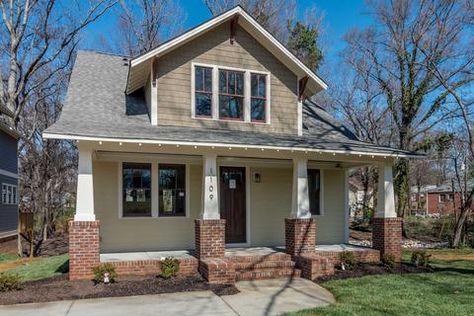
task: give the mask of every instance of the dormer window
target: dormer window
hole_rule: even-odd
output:
[[[212,68],[206,67],[196,67],[195,70],[195,115],[198,117],[212,117]]]
[[[244,109],[244,73],[235,71],[225,70],[219,69],[219,119],[225,119],[244,120],[244,115],[243,111]]]
[[[270,74],[267,72],[252,70],[234,68],[223,66],[192,63],[192,106],[191,110],[193,118],[206,118],[216,120],[231,120],[249,123],[270,123]]]
[[[266,75],[253,73],[251,75],[251,120],[255,122],[265,122],[266,118],[266,106],[267,102],[266,91]]]

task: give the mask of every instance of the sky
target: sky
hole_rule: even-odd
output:
[[[338,54],[343,50],[344,46],[343,35],[354,27],[363,28],[371,24],[371,17],[366,13],[371,9],[367,7],[364,0],[297,0],[297,13],[299,18],[303,18],[305,11],[309,8],[315,6],[317,10],[323,14],[324,18],[322,27],[321,44],[325,57],[325,61],[330,67],[338,63]],[[101,40],[109,38],[113,32],[116,24],[115,19],[115,12],[111,11],[87,29],[84,34],[81,47],[85,49],[97,49],[100,45]],[[211,18],[211,14],[204,4],[202,0],[179,0],[181,5],[187,16],[184,26],[185,30],[193,27]]]

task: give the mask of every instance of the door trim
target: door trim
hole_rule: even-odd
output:
[[[250,180],[251,182],[250,173],[250,168],[245,164],[233,162],[224,162],[217,164],[218,174],[218,179],[220,179],[220,171],[221,167],[241,167],[245,168],[245,173],[246,181],[245,185],[246,201],[246,243],[226,243],[225,246],[227,248],[248,247],[251,245],[250,222],[250,190]],[[219,184],[218,188],[219,200],[221,197],[220,186]]]

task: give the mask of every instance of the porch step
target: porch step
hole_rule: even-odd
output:
[[[236,271],[253,271],[271,269],[272,269],[295,268],[295,262],[289,260],[279,261],[274,260],[276,261],[271,261],[255,262],[257,263],[251,262],[240,262],[234,263],[234,268],[235,266]]]
[[[267,279],[271,279],[285,277],[301,277],[301,270],[292,268],[284,268],[282,269],[271,269],[252,271],[236,271],[236,281],[253,280]]]
[[[265,262],[286,261],[291,261],[291,257],[290,255],[285,253],[275,252],[276,253],[272,253],[263,255],[250,255],[242,256],[244,255],[232,256],[233,255],[226,256],[226,258],[235,263],[241,263],[256,264]]]

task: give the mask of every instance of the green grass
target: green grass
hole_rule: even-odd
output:
[[[433,259],[433,266],[437,267],[435,273],[399,274],[371,276],[342,280],[330,281],[322,285],[334,294],[337,303],[327,307],[302,311],[289,315],[400,315],[404,316],[415,315],[474,315],[474,261],[453,259],[447,260]],[[470,255],[472,251],[455,250],[445,253],[435,250],[429,253],[437,254],[460,255]],[[407,251],[404,255],[404,260],[409,260],[411,253]]]
[[[19,266],[12,269],[6,271],[6,273],[13,274],[18,274],[21,278],[22,281],[28,281],[41,279],[55,276],[63,274],[68,271],[68,254],[63,255],[48,257],[40,258],[26,265]]]
[[[18,259],[18,256],[13,254],[7,253],[0,253],[0,262],[12,260]]]

